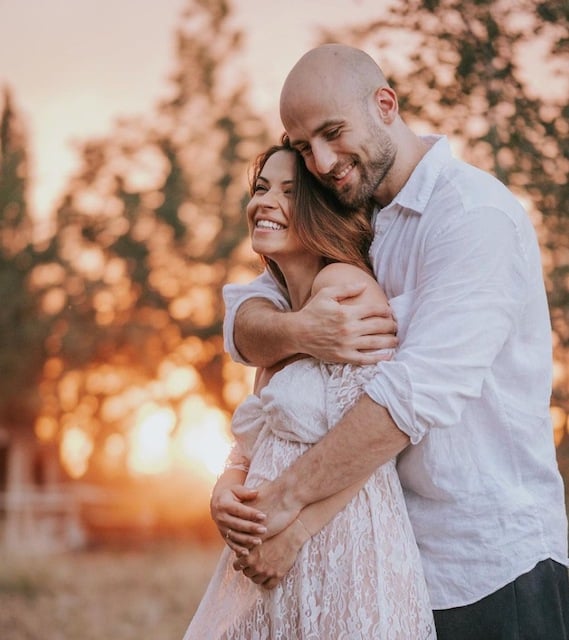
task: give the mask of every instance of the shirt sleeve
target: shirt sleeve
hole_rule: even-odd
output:
[[[236,313],[241,304],[247,300],[254,298],[262,298],[273,302],[279,310],[290,310],[290,306],[283,292],[266,269],[261,275],[251,282],[246,284],[229,284],[224,286],[222,291],[225,307],[225,313],[223,330],[225,351],[229,353],[234,361],[244,364],[251,364],[244,359],[235,346],[234,337],[234,329]]]
[[[444,428],[458,424],[468,399],[480,396],[486,376],[494,375],[491,368],[497,356],[507,343],[518,316],[523,313],[527,298],[529,273],[524,242],[519,227],[520,222],[506,212],[492,207],[480,207],[474,210],[452,215],[442,228],[429,230],[425,237],[418,268],[417,288],[405,294],[410,298],[409,319],[405,334],[394,358],[379,365],[381,371],[365,388],[366,393],[377,403],[387,408],[398,427],[409,436],[414,445],[433,427]]]

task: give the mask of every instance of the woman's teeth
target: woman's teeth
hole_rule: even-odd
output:
[[[266,220],[260,220],[256,222],[256,227],[259,228],[263,228],[275,230],[281,230],[285,228],[284,226],[272,221]]]

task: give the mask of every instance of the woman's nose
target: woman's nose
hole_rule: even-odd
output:
[[[269,189],[262,194],[260,198],[260,204],[265,207],[273,208],[277,205],[277,200],[276,195],[272,189]]]

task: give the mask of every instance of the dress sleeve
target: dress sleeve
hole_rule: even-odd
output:
[[[224,467],[225,470],[230,469],[238,469],[243,471],[248,472],[250,463],[249,457],[245,456],[239,443],[235,442],[232,447],[226,460]]]
[[[244,364],[250,364],[241,355],[234,345],[234,326],[236,313],[241,304],[251,298],[262,298],[273,302],[279,310],[289,310],[290,306],[283,292],[269,273],[265,270],[263,274],[248,284],[228,284],[223,287],[223,296],[225,307],[225,314],[223,331],[224,337],[224,347],[234,361]]]
[[[326,405],[328,425],[329,429],[335,426],[343,416],[356,402],[364,392],[365,385],[379,375],[379,364],[360,366],[348,364],[326,364],[322,363],[321,367],[325,368],[328,374],[328,379],[326,387]],[[392,350],[386,350],[385,356],[387,360],[393,354]]]

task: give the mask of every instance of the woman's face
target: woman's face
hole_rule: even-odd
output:
[[[268,158],[253,186],[253,195],[247,207],[247,215],[253,251],[272,259],[282,268],[281,261],[300,254],[306,255],[307,251],[301,244],[292,223],[293,182],[295,173],[295,155],[289,151],[282,150],[276,152]]]

